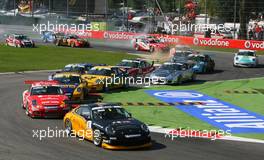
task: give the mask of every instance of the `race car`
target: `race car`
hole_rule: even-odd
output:
[[[162,42],[157,38],[153,36],[140,36],[132,40],[133,47],[138,51],[147,51],[152,53],[156,51],[169,51],[169,49],[168,45],[167,45],[163,42]]]
[[[22,95],[23,99],[22,104],[22,106],[25,110],[26,114],[30,117],[34,118],[36,117],[47,118],[62,117],[70,110],[70,106],[66,105],[64,101],[69,99],[68,98],[63,92],[57,81],[39,81],[31,80],[29,81],[25,81],[25,84],[29,84],[31,85],[29,90],[25,90]]]
[[[192,67],[195,73],[211,73],[213,72],[215,67],[215,63],[213,59],[208,55],[200,54],[192,54],[188,56],[188,60],[192,62],[189,63],[193,63],[193,67]]]
[[[88,73],[81,76],[83,80],[84,80],[87,82],[89,91],[92,92],[105,91],[109,91],[107,90],[112,89],[126,87],[128,86],[127,80],[126,82],[127,73],[122,70],[118,67],[112,66],[96,66],[94,67],[88,71]]]
[[[163,64],[157,69],[153,72],[151,73],[150,78],[151,82],[154,84],[181,84],[186,81],[193,81],[196,79],[196,75],[192,69],[192,67],[187,64],[177,63],[170,62],[166,62]]]
[[[70,112],[65,115],[64,120],[64,128],[68,134],[77,134],[78,136],[93,142],[94,145],[108,149],[115,150],[144,148],[151,147],[151,141],[150,132],[147,126],[143,123],[133,118],[125,109],[120,106],[115,104],[103,103],[95,103],[91,104],[83,104],[79,107],[74,109]]]
[[[239,50],[239,52],[235,54],[233,62],[233,66],[236,67],[257,67],[258,65],[258,56],[256,55],[256,51],[250,50]]]
[[[11,46],[21,48],[27,47],[31,47],[31,48],[35,47],[35,45],[34,41],[30,39],[26,36],[22,34],[9,34],[11,35],[6,35],[7,38],[6,38],[5,42],[6,46]]]
[[[79,38],[77,35],[69,34],[71,35],[66,35],[62,37],[56,39],[55,44],[58,46],[69,46],[73,48],[76,47],[90,47],[90,43],[87,40]]]
[[[124,70],[128,73],[129,76],[134,77],[140,76],[144,76],[149,73],[155,70],[154,64],[154,60],[151,64],[145,60],[141,59],[133,59],[131,60],[125,59],[120,62],[122,63],[117,64],[118,67]]]
[[[86,81],[83,82],[81,79],[81,75],[79,74],[63,72],[62,73],[58,73],[54,75],[53,76],[52,80],[54,80],[58,82],[58,84],[62,89],[65,94],[66,95],[72,100],[82,100],[86,98],[87,98],[88,94],[88,90]]]
[[[51,43],[55,43],[56,41],[56,39],[63,38],[61,37],[65,36],[65,34],[61,32],[57,32],[57,33],[50,31],[43,31],[41,35],[41,38],[44,43],[49,43],[47,42]]]

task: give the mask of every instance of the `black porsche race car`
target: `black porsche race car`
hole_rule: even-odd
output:
[[[73,132],[78,133],[85,133],[82,135],[77,135],[91,141],[96,145],[108,149],[133,149],[151,147],[151,139],[149,130],[147,126],[143,123],[131,117],[131,114],[129,113],[123,108],[116,104],[98,103],[92,104],[81,104],[80,107],[74,109],[70,112],[65,115],[64,120],[64,125],[67,132],[69,133]]]

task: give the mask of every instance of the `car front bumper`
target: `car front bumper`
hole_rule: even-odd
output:
[[[255,63],[242,63],[236,62],[235,61],[234,66],[245,67],[255,67],[258,65]]]
[[[61,108],[50,110],[52,109],[45,109],[35,110],[30,113],[31,117],[42,118],[60,118],[64,116],[64,115],[70,111],[70,107],[66,107],[68,108]]]
[[[151,142],[151,137],[149,136],[143,137],[133,138],[127,139],[129,138],[124,138],[116,139],[114,140],[110,138],[108,139],[104,139],[102,145],[102,147],[106,149],[117,150],[134,149],[144,148],[151,147],[152,143]]]

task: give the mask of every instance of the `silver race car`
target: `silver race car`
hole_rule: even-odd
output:
[[[196,79],[196,75],[193,70],[192,67],[187,64],[183,63],[166,62],[153,72],[151,73],[150,78],[151,82],[154,84],[181,84],[186,81],[193,81]]]

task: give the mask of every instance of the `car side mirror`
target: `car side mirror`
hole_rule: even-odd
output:
[[[91,120],[91,115],[89,114],[83,114],[82,112],[81,116],[85,118],[87,120]]]
[[[132,118],[132,114],[130,113],[128,113],[129,118]]]
[[[153,60],[151,66],[154,66],[154,62]]]

